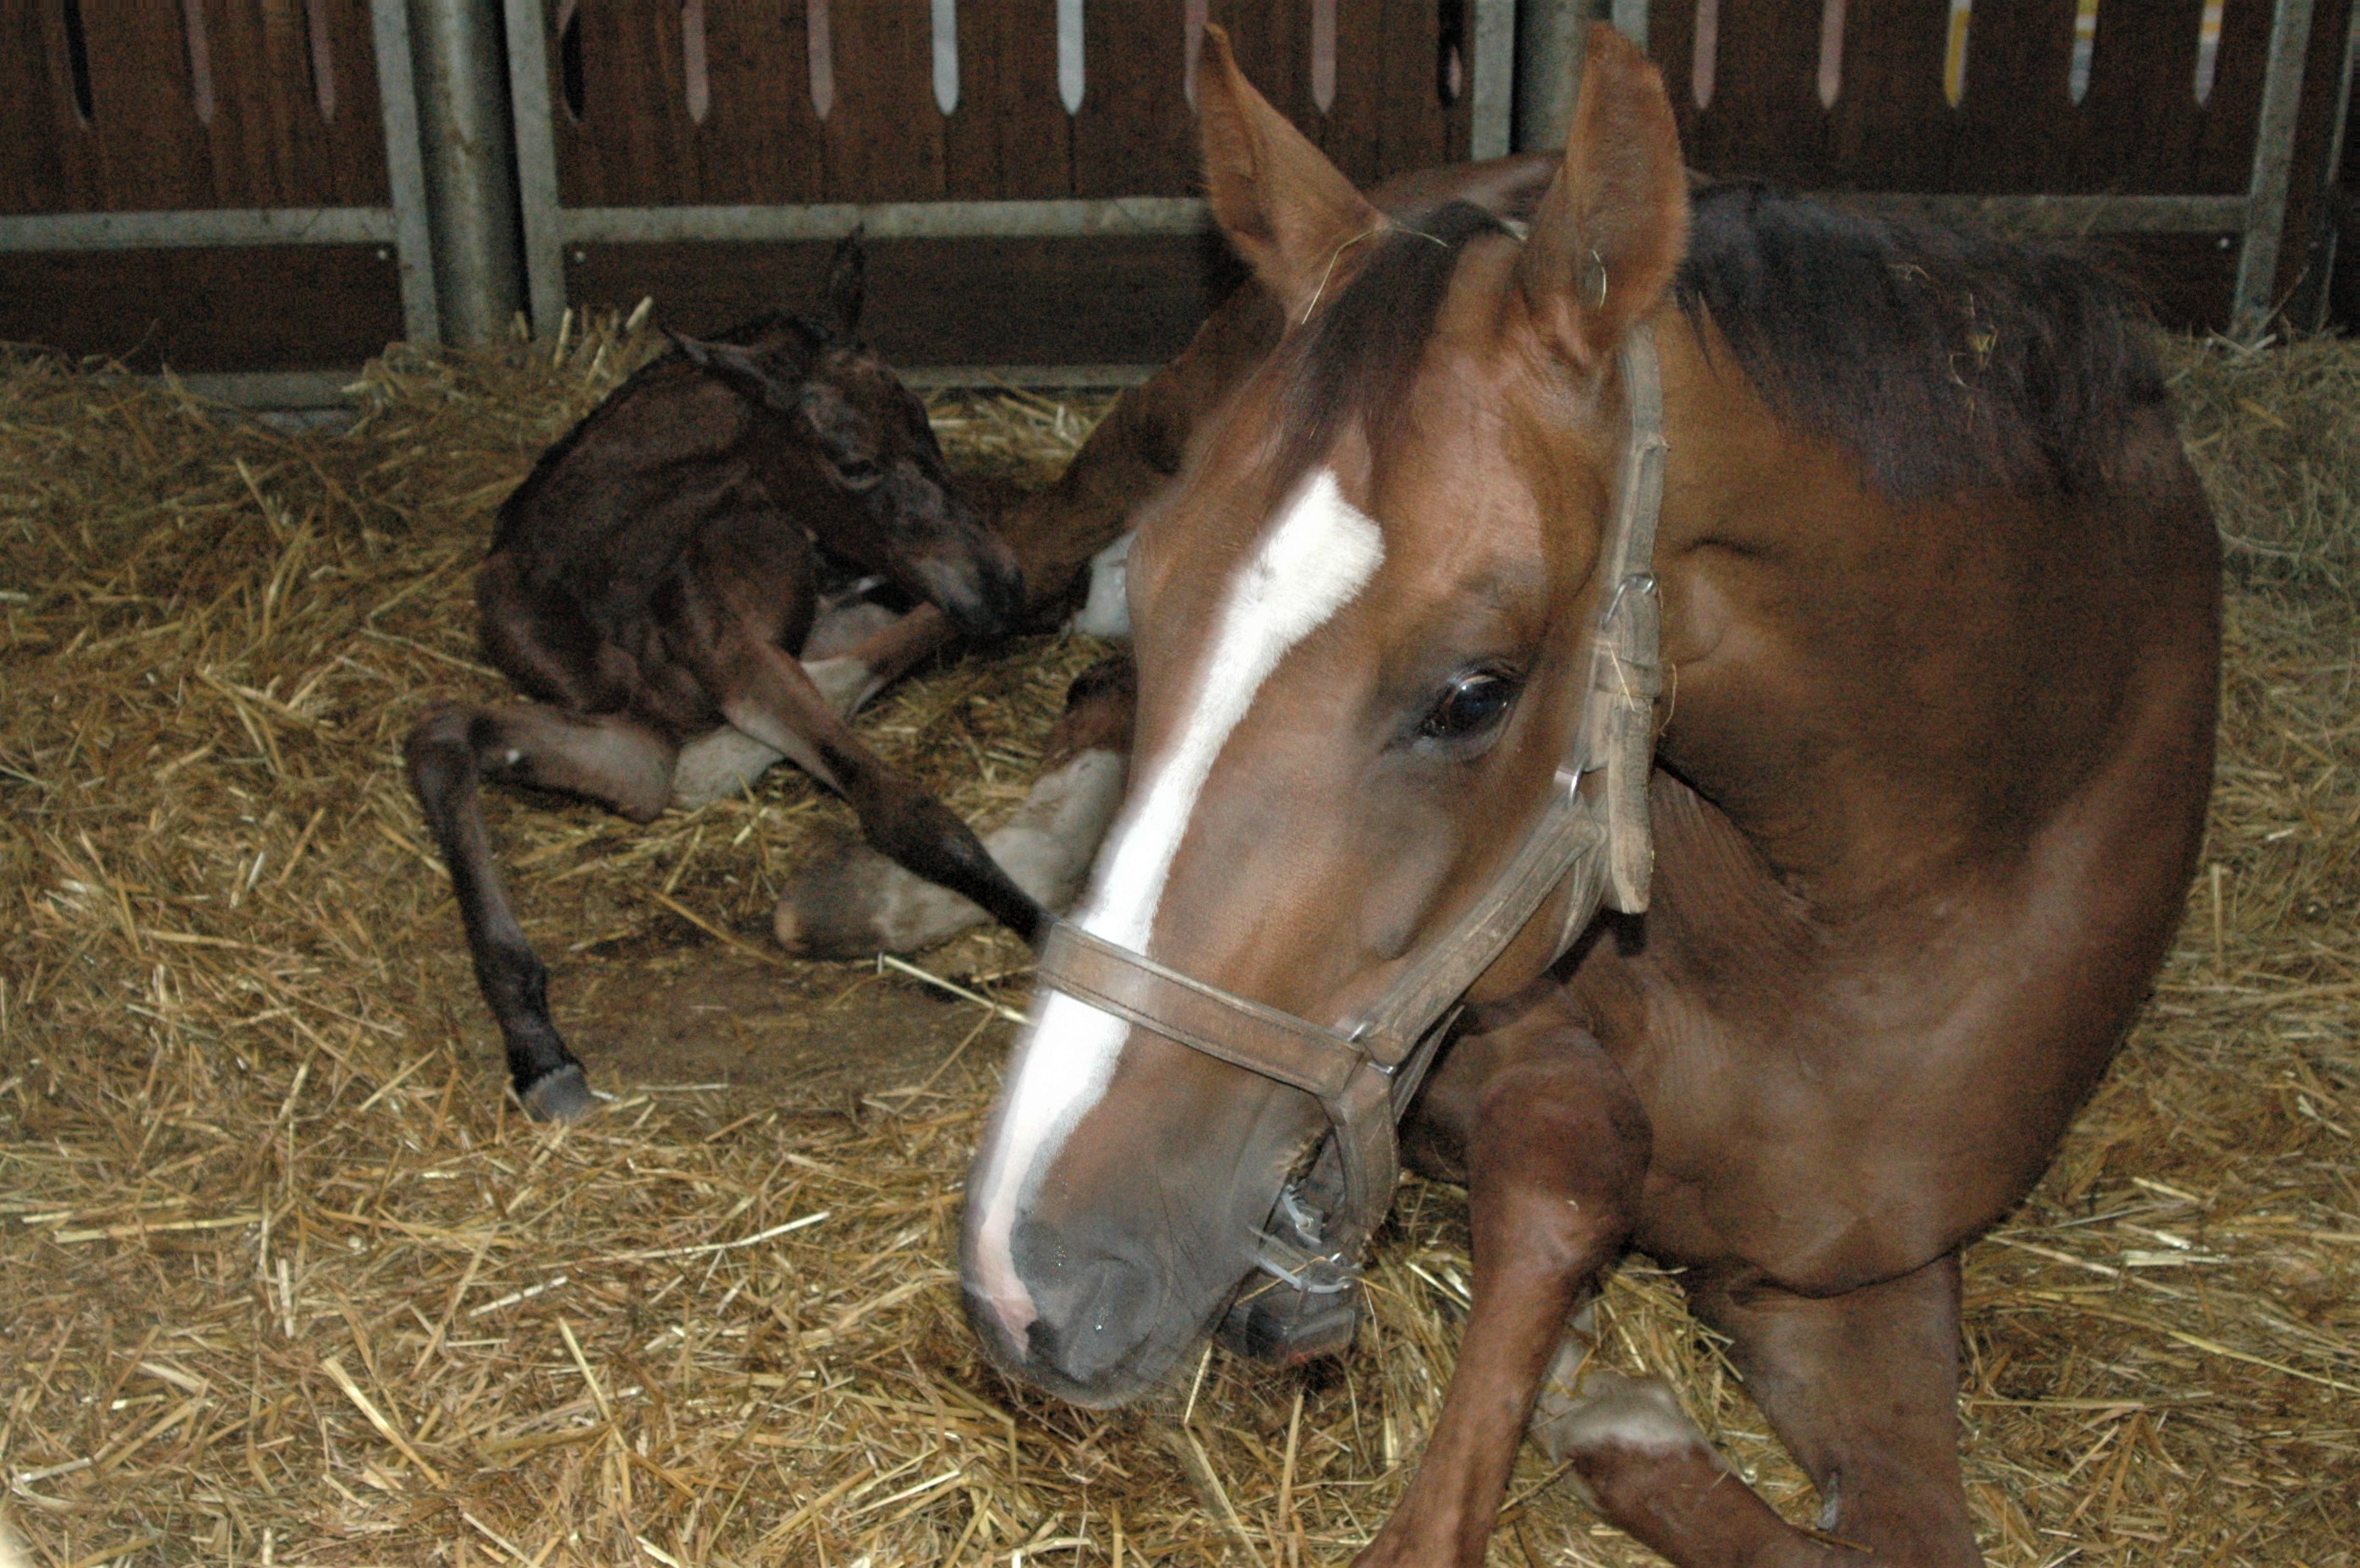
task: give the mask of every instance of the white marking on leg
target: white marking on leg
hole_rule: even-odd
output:
[[[693,811],[719,799],[736,796],[755,783],[769,768],[780,761],[785,754],[731,726],[727,725],[683,744],[675,758],[671,784],[671,803],[679,810]]]
[[[1280,659],[1360,592],[1382,561],[1382,539],[1376,523],[1345,500],[1332,473],[1321,468],[1305,482],[1230,587],[1198,671],[1198,690],[1175,742],[1138,791],[1101,859],[1097,889],[1078,922],[1087,931],[1135,951],[1144,951],[1170,869],[1214,761]],[[969,1193],[984,1215],[977,1235],[978,1283],[1011,1336],[1020,1340],[1036,1314],[1012,1258],[1011,1237],[1019,1204],[1081,1116],[1102,1097],[1131,1026],[1120,1019],[1061,994],[1050,993],[1041,1001],[1032,1030],[1020,1043],[980,1181]]]
[[[1135,539],[1135,530],[1128,531],[1093,556],[1086,603],[1068,623],[1068,628],[1079,634],[1112,639],[1128,639],[1131,631],[1127,593],[1127,559]]]
[[[847,720],[882,687],[869,665],[851,654],[808,660],[803,664],[806,674],[838,715]]]

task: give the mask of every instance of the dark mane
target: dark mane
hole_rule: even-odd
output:
[[[1855,214],[1756,185],[1731,184],[1699,191],[1692,201],[1689,248],[1674,287],[1691,322],[1710,319],[1751,381],[1783,418],[1855,453],[1879,492],[1906,502],[1961,485],[2065,493],[2102,486],[2128,419],[2165,397],[2139,316],[2099,270],[2060,250],[1948,230],[1923,222]]]
[[[2130,418],[2164,399],[2163,383],[2147,345],[2145,320],[2112,281],[2085,261],[2059,249],[1945,229],[1921,221],[1862,215],[1749,183],[1704,188],[1693,196],[1688,252],[1674,283],[1677,301],[1694,324],[1711,321],[1746,376],[1784,420],[1852,452],[1879,492],[1904,503],[1958,487],[1991,487],[2037,494],[2099,488]],[[1356,425],[1382,447],[1406,415],[1408,392],[1465,242],[1505,226],[1478,206],[1453,201],[1386,234],[1357,273],[1278,354],[1285,386],[1278,480],[1283,490]]]
[[[1405,412],[1409,391],[1465,242],[1480,234],[1507,232],[1498,218],[1469,202],[1451,202],[1385,233],[1348,286],[1334,293],[1306,331],[1282,346],[1284,434],[1277,470],[1281,490],[1324,456],[1349,428],[1361,427],[1372,445],[1384,446]]]

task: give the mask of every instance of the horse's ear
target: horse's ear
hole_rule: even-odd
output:
[[[822,321],[834,332],[847,338],[857,336],[865,294],[866,253],[863,228],[858,227],[839,242],[833,255],[822,299]]]
[[[1237,67],[1225,29],[1207,24],[1199,62],[1197,96],[1207,193],[1212,211],[1236,249],[1295,319],[1316,299],[1345,247],[1384,228],[1386,221],[1325,156],[1256,91]]]
[[[739,395],[759,405],[770,401],[774,394],[792,395],[792,383],[781,381],[773,365],[738,344],[707,342],[666,330],[666,336],[686,362],[717,380]]]
[[[1605,23],[1591,27],[1578,103],[1562,166],[1537,209],[1518,269],[1518,282],[1536,324],[1577,367],[1593,370],[1614,352],[1626,330],[1659,302],[1685,251],[1688,216],[1686,182],[1673,114],[1658,71],[1635,47]]]

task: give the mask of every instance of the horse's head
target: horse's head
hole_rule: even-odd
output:
[[[857,332],[865,289],[865,254],[858,233],[838,245],[818,309],[808,315],[772,318],[741,342],[705,342],[675,336],[673,341],[685,359],[739,393],[762,419],[758,468],[778,504],[792,510],[829,550],[869,571],[884,573],[906,593],[938,604],[964,634],[988,637],[1011,631],[1023,606],[1018,562],[954,481],[921,402]]]
[[[1243,80],[1217,29],[1209,33],[1200,94],[1207,193],[1230,239],[1288,311],[1288,333],[1140,530],[1129,578],[1140,682],[1133,781],[1077,921],[1084,930],[1193,977],[1317,1024],[1346,1028],[1483,894],[1544,808],[1588,684],[1601,544],[1626,428],[1616,357],[1626,331],[1661,301],[1685,244],[1685,187],[1672,117],[1655,71],[1603,29],[1592,45],[1566,161],[1524,239],[1470,206],[1390,223]],[[1135,1395],[1162,1377],[1215,1320],[1254,1261],[1254,1233],[1328,1123],[1310,1095],[1177,1044],[1065,995],[1043,991],[969,1180],[963,1265],[971,1318],[998,1361],[1073,1399],[1109,1404]],[[1553,958],[1563,903],[1546,904],[1469,995],[1478,1000],[1526,985]]]

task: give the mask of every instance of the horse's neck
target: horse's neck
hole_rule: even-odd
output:
[[[1964,757],[1947,769],[1925,765],[1959,744],[1946,727],[1988,728],[1994,713],[1969,695],[1939,711],[1913,683],[1920,656],[1956,638],[1958,626],[1926,625],[1921,617],[1957,615],[1961,588],[1928,566],[1951,553],[1940,536],[1978,528],[1975,506],[1961,499],[1903,509],[1869,490],[1859,464],[1832,444],[1784,428],[1720,343],[1708,350],[1673,311],[1661,322],[1670,457],[1656,563],[1663,589],[1666,724],[1658,746],[1662,760],[1743,832],[1780,881],[1839,906],[1880,898],[1956,861],[1994,787],[1989,758]]]

